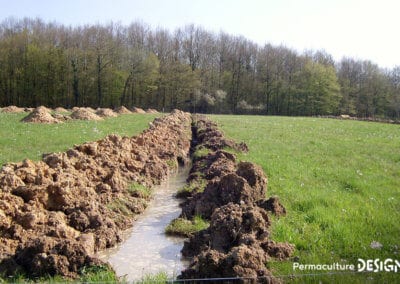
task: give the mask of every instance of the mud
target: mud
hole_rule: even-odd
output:
[[[218,129],[216,124],[203,117],[197,117],[193,129],[198,149],[205,148],[209,150],[209,154],[195,158],[187,182],[193,185],[206,183],[204,190],[193,190],[192,194],[187,195],[187,199],[182,205],[182,218],[192,219],[197,214],[210,221],[209,228],[195,233],[184,245],[181,253],[185,256],[191,258],[191,265],[178,276],[183,279],[230,277],[244,277],[252,279],[256,282],[272,283],[280,281],[272,277],[271,273],[266,267],[266,263],[274,259],[282,260],[290,257],[294,250],[294,245],[287,243],[277,243],[271,240],[269,230],[271,223],[269,214],[283,215],[287,212],[276,196],[266,200],[267,192],[267,178],[261,168],[253,163],[245,162],[238,162],[235,155],[224,150],[228,147],[240,151],[248,151],[248,147],[243,143],[237,143],[224,137],[223,133]]]
[[[155,119],[150,128],[138,136],[130,137],[122,137],[115,135],[110,135],[99,141],[82,144],[62,153],[45,154],[42,161],[34,162],[28,160],[18,163],[5,164],[0,171],[0,229],[2,233],[0,237],[0,272],[7,274],[15,274],[19,270],[35,276],[56,274],[74,278],[84,266],[103,263],[92,255],[96,252],[111,247],[122,240],[120,232],[132,226],[132,222],[147,206],[147,200],[129,189],[129,184],[133,182],[152,187],[168,177],[170,165],[186,161],[189,152],[191,136],[190,129],[190,114],[175,110],[170,115]]]

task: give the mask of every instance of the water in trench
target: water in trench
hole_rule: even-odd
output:
[[[133,228],[127,231],[124,236],[124,241],[116,247],[100,252],[97,256],[101,259],[110,263],[116,272],[118,276],[126,276],[126,280],[131,281],[141,280],[145,275],[154,274],[161,272],[167,273],[170,278],[175,278],[184,269],[185,263],[181,258],[181,250],[183,246],[183,238],[168,236],[164,234],[164,230],[171,220],[179,216],[181,209],[179,206],[179,200],[174,196],[179,188],[184,185],[189,171],[189,167],[179,169],[177,173],[171,174],[169,179],[154,189],[153,198],[146,209],[133,224]]]

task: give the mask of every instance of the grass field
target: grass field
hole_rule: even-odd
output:
[[[233,116],[214,115],[211,118],[218,123],[228,137],[247,143],[250,149],[249,153],[239,155],[240,159],[254,162],[262,166],[269,179],[268,195],[278,195],[288,211],[287,216],[273,221],[272,238],[277,241],[287,241],[297,245],[295,255],[301,264],[330,264],[334,262],[357,265],[357,258],[370,259],[399,259],[400,235],[400,126],[367,122],[295,117]],[[274,262],[269,266],[277,276],[301,273],[293,270],[292,261],[282,263]],[[355,278],[309,277],[306,282],[323,280],[340,282],[344,279],[363,282],[367,276],[363,275]],[[400,274],[387,273],[383,275],[369,275],[367,279],[400,280]],[[302,273],[320,273],[322,272],[304,271]],[[300,283],[306,279],[300,278]]]
[[[121,115],[115,118],[108,118],[102,121],[83,121],[75,120],[60,124],[41,124],[23,123],[19,121],[27,114],[14,114],[0,113],[0,166],[7,162],[17,162],[27,158],[34,160],[41,160],[42,154],[45,153],[64,151],[76,144],[80,144],[84,142],[97,140],[102,138],[111,133],[118,134],[122,136],[132,136],[139,133],[148,127],[148,123],[161,114],[137,114]]]
[[[369,259],[399,259],[400,233],[400,126],[386,124],[339,120],[293,117],[235,116],[213,115],[211,118],[217,122],[228,137],[248,143],[250,153],[239,155],[239,159],[252,161],[262,166],[269,179],[268,195],[278,195],[288,211],[287,217],[273,220],[272,239],[279,241],[287,241],[297,245],[295,254],[300,264],[330,264],[334,262],[356,264],[358,258]],[[130,136],[140,133],[156,115],[147,114],[124,115],[98,122],[92,121],[73,121],[63,124],[49,125],[29,124],[18,122],[25,114],[0,114],[0,163],[21,161],[25,158],[40,160],[43,153],[63,151],[76,144],[99,139],[111,133]],[[352,278],[346,275],[340,276],[294,278],[301,282],[356,282],[363,283],[366,279],[387,282],[400,281],[399,274],[387,273],[383,275],[377,274]],[[292,261],[268,263],[275,275],[294,275]],[[312,271],[296,271],[295,273],[315,273]]]

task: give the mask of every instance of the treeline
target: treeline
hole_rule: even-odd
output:
[[[252,113],[282,115],[307,115],[348,114],[361,117],[400,117],[400,66],[391,70],[383,69],[371,62],[345,58],[336,63],[331,56],[323,51],[309,51],[301,54],[283,46],[264,45],[260,46],[243,37],[222,33],[216,34],[193,25],[189,25],[171,32],[162,28],[152,29],[146,24],[135,22],[128,26],[112,23],[105,25],[91,25],[72,27],[54,23],[46,23],[39,19],[28,19],[18,20],[9,18],[0,24],[0,105],[65,107],[80,106],[103,107],[134,106],[168,111],[175,108],[193,112]]]

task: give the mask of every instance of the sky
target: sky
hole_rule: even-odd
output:
[[[338,61],[344,56],[371,61],[384,68],[392,68],[400,65],[400,0],[256,0],[63,0],[0,0],[0,21],[10,17],[20,18],[27,17],[33,18],[38,17],[46,21],[55,21],[62,24],[74,26],[78,25],[117,22],[127,25],[135,21],[140,21],[154,27],[163,27],[171,31],[189,24],[199,25],[210,31],[218,33],[222,31],[234,35],[241,35],[261,45],[268,43],[276,45],[282,44],[301,53],[306,50],[324,50],[330,54]]]

